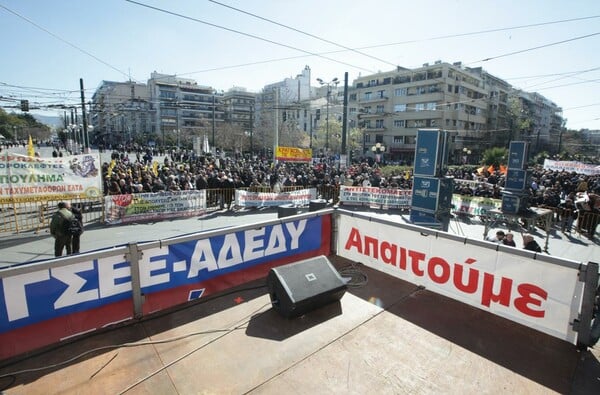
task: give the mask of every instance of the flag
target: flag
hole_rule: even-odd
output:
[[[488,170],[489,173],[493,173],[494,171],[494,166],[492,165],[490,165],[487,170]]]
[[[483,165],[482,167],[478,168],[477,171],[478,174],[482,174],[485,168]]]
[[[506,175],[507,173],[507,167],[503,165],[500,165],[500,173]]]
[[[35,152],[31,136],[30,134],[29,137],[27,149],[27,154],[29,157],[33,157],[35,156]]]
[[[156,161],[154,161],[152,165],[152,170],[154,175],[157,176],[158,176],[158,162]]]

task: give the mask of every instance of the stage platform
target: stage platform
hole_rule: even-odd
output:
[[[598,349],[579,351],[571,344],[452,300],[353,262],[332,255],[331,260],[338,269],[350,269],[353,284],[339,302],[320,308],[294,320],[284,319],[272,309],[263,278],[206,300],[126,326],[93,334],[2,367],[0,375],[13,374],[0,378],[0,390],[8,394],[256,394],[600,394],[600,353]]]

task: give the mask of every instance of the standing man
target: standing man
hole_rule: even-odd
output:
[[[54,247],[55,253],[55,257],[60,257],[64,248],[66,248],[66,254],[69,255],[72,253],[72,237],[70,233],[66,231],[66,224],[70,222],[73,217],[73,214],[70,210],[70,202],[58,202],[58,210],[52,217],[50,224],[50,232],[55,240]]]
[[[75,233],[71,233],[72,241],[71,246],[72,244],[72,253],[75,254],[80,252],[80,237],[83,232],[83,219],[82,214],[80,209],[72,206],[71,211],[77,222],[79,226],[79,231]]]

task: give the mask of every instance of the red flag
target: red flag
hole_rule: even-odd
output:
[[[488,170],[489,173],[493,173],[494,171],[494,166],[492,165],[490,165],[487,170]]]
[[[500,165],[500,173],[506,175],[507,173],[507,167],[503,165]]]

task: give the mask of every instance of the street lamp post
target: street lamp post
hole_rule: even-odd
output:
[[[464,164],[468,164],[470,162],[468,161],[470,154],[471,156],[472,151],[466,147],[464,147],[462,151],[463,151],[464,155],[463,160]]]
[[[375,145],[371,147],[371,149],[375,155],[376,161],[376,162],[380,162],[381,158],[380,157],[380,153],[382,156],[385,151],[386,147],[380,143],[376,143]]]
[[[329,107],[331,91],[331,85],[337,86],[339,82],[337,77],[328,82],[324,82],[321,78],[317,78],[317,81],[322,85],[327,86],[326,107],[326,139],[325,148],[326,154],[329,150]]]

